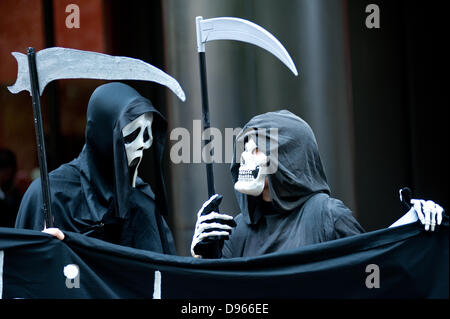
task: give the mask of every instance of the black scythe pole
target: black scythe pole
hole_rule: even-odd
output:
[[[197,35],[197,42],[199,57],[200,79],[201,85],[202,107],[202,111],[204,132],[210,128],[209,107],[207,84],[206,63],[205,48],[201,51],[201,44],[199,40],[199,24],[202,17],[196,17]],[[213,167],[211,155],[211,148],[206,165],[207,182],[208,196],[210,199],[215,193],[214,178],[213,171]],[[204,141],[204,150],[206,150],[206,146],[211,142],[211,136],[209,139]],[[208,240],[215,241],[220,238],[216,236],[213,236]],[[215,207],[216,212],[219,212],[219,207]],[[220,242],[223,243],[224,239],[220,239]]]
[[[210,129],[209,108],[208,94],[207,85],[206,62],[205,52],[199,52],[200,79],[201,81],[202,106],[202,110],[204,131]],[[213,155],[210,152],[206,166],[208,196],[209,198],[215,194],[214,177],[213,173],[213,169],[212,158],[209,156]],[[221,239],[217,236],[211,236],[207,241],[214,241],[219,239],[222,243],[225,239]],[[211,142],[211,138],[204,141],[204,148],[206,151],[206,145]],[[216,212],[219,213],[219,207],[216,207]]]
[[[51,201],[50,186],[48,174],[46,155],[45,148],[44,133],[42,121],[42,116],[40,100],[40,94],[36,62],[35,48],[29,47],[27,51],[29,70],[33,110],[37,149],[40,171],[41,185],[43,201],[43,207],[45,226],[47,228],[53,227],[53,217],[51,209]]]
[[[209,108],[208,95],[207,84],[206,63],[205,52],[199,52],[200,77],[201,83],[202,104],[202,108],[203,122],[204,130],[210,129]],[[211,160],[206,163],[207,182],[208,192],[209,198],[215,194],[214,180],[212,158],[208,158]],[[204,141],[204,146],[211,142],[211,139]]]

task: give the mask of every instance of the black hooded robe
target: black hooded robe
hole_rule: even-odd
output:
[[[143,97],[131,87],[118,82],[113,82],[98,87],[91,96],[88,107],[84,146],[78,157],[49,173],[54,225],[62,230],[80,233],[117,244],[167,254],[176,254],[175,248],[171,232],[162,215],[167,214],[167,208],[161,164],[166,132],[166,120],[153,106],[149,100]],[[135,189],[131,185],[127,157],[122,134],[123,127],[141,115],[148,112],[153,112],[152,132],[154,139],[151,147],[154,148],[157,169],[160,173],[156,179],[163,191],[155,196],[150,186],[137,177]],[[22,200],[14,227],[40,230],[44,228],[41,182],[38,178],[29,187]]]
[[[265,138],[266,142],[265,152],[271,162],[278,162],[278,168],[275,173],[268,175],[269,189],[271,202],[262,201],[262,196],[256,197],[235,192],[241,212],[235,219],[237,225],[231,234],[230,239],[225,241],[222,253],[224,258],[254,256],[291,249],[362,233],[363,229],[353,216],[352,212],[340,200],[330,197],[330,191],[322,165],[315,137],[309,125],[297,116],[287,110],[275,111],[256,116],[249,121],[237,137],[234,147],[234,153],[231,171],[233,183],[237,182],[239,166],[235,159],[240,157],[236,144],[241,143],[256,131],[259,135],[266,134]],[[272,133],[271,128],[277,128],[277,137]],[[277,148],[277,157],[273,157],[275,148]],[[255,138],[255,142],[259,145],[260,138]]]

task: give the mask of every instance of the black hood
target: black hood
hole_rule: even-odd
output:
[[[128,201],[134,190],[131,186],[126,152],[122,134],[123,127],[144,113],[153,112],[152,130],[154,139],[151,147],[154,148],[155,160],[159,177],[155,180],[160,184],[157,188],[163,192],[157,195],[157,204],[162,214],[167,213],[166,197],[161,166],[161,162],[165,140],[167,124],[165,119],[153,106],[149,100],[143,97],[135,90],[127,85],[117,82],[113,82],[98,87],[91,96],[88,106],[87,115],[87,122],[85,134],[85,145],[78,158],[81,172],[81,183],[85,196],[95,196],[97,200],[91,200],[87,198],[87,202],[98,207],[90,207],[90,211],[103,215],[112,209],[116,218],[124,219],[128,217],[130,206]],[[148,184],[137,178],[136,189],[140,189],[153,198],[155,197]]]
[[[298,210],[305,201],[315,194],[322,192],[329,194],[330,192],[320,157],[316,140],[311,128],[304,120],[287,110],[274,111],[255,116],[246,124],[236,138],[234,145],[234,152],[230,170],[232,175],[233,184],[237,182],[240,154],[244,151],[242,147],[249,136],[257,132],[258,136],[255,141],[259,149],[265,152],[269,159],[271,164],[277,166],[276,172],[268,175],[269,187],[270,194],[274,208],[280,213]],[[256,223],[258,218],[253,215],[258,198],[240,193],[236,191],[236,195],[241,211],[247,223]],[[265,141],[265,145],[261,145],[261,141]]]
[[[167,214],[167,205],[161,163],[166,133],[166,121],[152,105],[150,101],[125,84],[115,82],[100,86],[93,93],[88,105],[84,147],[78,157],[49,173],[53,217],[55,226],[65,231],[80,233],[117,244],[161,253],[176,254],[175,248],[170,230],[161,214]],[[154,194],[149,184],[138,178],[136,180],[136,188],[131,187],[130,173],[122,131],[123,127],[146,112],[153,112],[152,133],[154,138],[150,154],[154,155]],[[18,212],[15,227],[43,230],[42,193],[40,179],[36,179],[25,193]]]

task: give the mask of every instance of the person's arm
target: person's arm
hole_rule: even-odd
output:
[[[363,233],[366,231],[363,228],[355,218],[351,210],[347,207],[340,201],[339,202],[335,209],[335,213],[334,230],[336,238],[342,238]]]
[[[42,194],[40,179],[38,178],[31,183],[27,190],[22,198],[16,218],[15,224],[15,228],[41,230],[44,228],[44,222]]]
[[[55,237],[61,240],[63,240],[65,236],[62,231],[58,228],[46,228],[42,208],[43,204],[42,197],[40,179],[36,179],[29,187],[25,193],[22,199],[17,216],[15,224],[15,228],[21,228],[39,230],[43,229],[42,231]]]

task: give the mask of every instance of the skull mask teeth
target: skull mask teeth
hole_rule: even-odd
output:
[[[260,166],[256,166],[256,168],[252,170],[253,169],[239,169],[239,175],[238,179],[241,181],[253,181],[258,178]]]
[[[238,180],[235,184],[234,188],[238,191],[245,194],[255,196],[259,196],[262,192],[264,188],[266,174],[264,173],[264,169],[267,163],[267,156],[261,152],[257,152],[257,146],[253,139],[250,139],[245,145],[245,150],[242,154],[238,177]]]
[[[142,115],[126,125],[122,130],[127,157],[128,165],[130,169],[130,180],[133,187],[135,187],[138,167],[142,159],[144,150],[150,148],[153,140],[151,128],[153,120],[153,114],[150,112]]]

